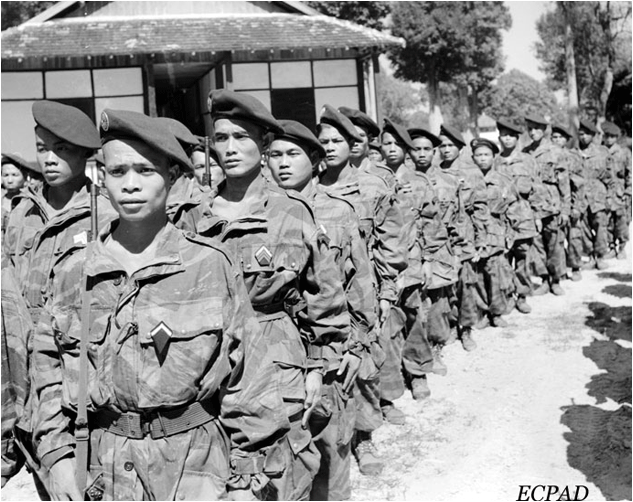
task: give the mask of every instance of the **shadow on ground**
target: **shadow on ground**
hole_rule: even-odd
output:
[[[605,340],[595,339],[583,349],[583,354],[597,365],[600,372],[592,376],[590,382],[586,385],[589,395],[595,398],[598,404],[612,400],[621,405],[617,410],[606,410],[592,405],[576,405],[563,407],[562,423],[571,430],[563,435],[568,442],[567,457],[570,466],[581,471],[589,481],[596,485],[607,500],[632,500],[631,411],[631,348],[622,346],[621,341],[631,342],[631,307],[613,307],[603,302],[589,302],[588,307],[591,312],[585,324],[609,339]],[[624,284],[605,286],[603,292],[620,298],[631,297],[631,286]],[[598,276],[622,282],[631,282],[631,274],[603,273]]]

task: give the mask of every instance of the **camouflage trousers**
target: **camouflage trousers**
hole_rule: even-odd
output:
[[[550,282],[559,282],[561,278],[566,274],[566,266],[564,242],[565,238],[565,231],[560,225],[560,215],[553,215],[542,219],[542,223],[543,227],[540,236],[534,237],[533,244],[535,253],[539,260],[545,263],[546,274],[542,273],[542,269],[536,268],[535,272],[542,277],[549,276]]]
[[[608,243],[610,248],[617,251],[618,247],[623,248],[629,239],[629,231],[630,215],[627,211],[627,207],[622,207],[609,212],[609,219],[607,227]]]
[[[529,260],[529,252],[532,245],[532,238],[516,240],[513,245],[508,254],[508,260],[513,266],[515,273],[515,285],[516,293],[520,296],[528,296],[532,294],[533,284],[530,277]]]
[[[324,376],[322,397],[310,420],[310,430],[315,444],[321,455],[320,467],[314,479],[310,496],[310,500],[348,500],[351,496],[350,474],[351,460],[351,442],[354,431],[355,417],[355,405],[353,397],[344,392],[340,379],[336,379],[336,371],[330,371]]]
[[[468,260],[463,262],[460,271],[459,278],[456,289],[456,297],[458,312],[457,322],[462,327],[472,327],[482,318],[482,311],[487,305],[482,304],[481,297],[477,291],[479,264]]]
[[[366,432],[372,432],[381,426],[383,420],[380,404],[380,373],[385,361],[385,353],[377,340],[370,342],[370,348],[368,352],[363,354],[361,361],[361,365],[357,379],[354,386],[354,399],[356,408],[355,425],[355,430]]]
[[[589,250],[586,249],[586,240],[584,234],[585,231],[582,219],[570,220],[567,236],[567,266],[574,270],[579,269],[582,265],[582,256],[585,256],[589,254]]]
[[[381,399],[392,401],[403,395],[405,390],[405,381],[403,373],[408,377],[419,377],[431,372],[433,364],[433,353],[427,335],[427,325],[424,310],[422,306],[422,294],[420,285],[405,288],[397,305],[393,306],[381,334],[381,345],[385,351],[386,358],[385,363],[381,371]]]
[[[477,284],[477,292],[481,299],[481,303],[485,305],[485,311],[491,316],[499,316],[505,314],[509,309],[509,301],[514,290],[514,273],[504,253],[498,253],[480,261],[477,268],[478,281]]]
[[[606,210],[594,212],[589,208],[584,214],[581,221],[581,225],[583,230],[584,246],[590,256],[597,258],[602,258],[608,253],[607,232],[608,220],[609,216]]]
[[[433,345],[444,345],[450,337],[450,321],[451,307],[450,302],[452,285],[439,288],[427,290],[427,297],[425,304],[427,323],[428,340]]]

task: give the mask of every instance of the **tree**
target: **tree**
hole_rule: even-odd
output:
[[[482,94],[483,112],[495,119],[505,117],[521,120],[526,114],[540,114],[550,118],[553,122],[565,121],[565,110],[559,106],[553,92],[544,84],[517,69],[514,69],[498,78],[497,82]]]
[[[326,15],[341,19],[352,21],[358,24],[379,30],[384,28],[383,20],[390,12],[389,2],[357,1],[308,1],[307,4],[314,9]]]
[[[51,1],[3,1],[1,4],[1,27],[2,31],[15,26],[19,25],[55,4],[57,2]]]
[[[409,120],[421,103],[420,93],[413,88],[411,84],[389,75],[384,72],[380,72],[377,77],[377,83],[380,90],[380,104],[382,116],[404,125],[409,125]]]
[[[507,6],[498,2],[394,2],[392,6],[392,33],[405,39],[407,44],[405,48],[394,49],[392,55],[396,69],[396,76],[427,84],[431,111],[431,128],[437,130],[442,120],[440,82],[458,84],[466,101],[470,100],[470,105],[474,114],[478,114],[477,97],[503,69],[503,59],[500,54],[501,38],[500,30],[510,28],[511,20]]]

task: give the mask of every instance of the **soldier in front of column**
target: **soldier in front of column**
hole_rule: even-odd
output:
[[[582,257],[590,253],[585,248],[583,222],[588,203],[586,189],[586,177],[581,156],[577,150],[569,148],[569,142],[574,137],[568,128],[560,124],[553,124],[552,128],[551,139],[554,144],[559,146],[562,150],[569,168],[571,200],[570,218],[567,233],[567,265],[572,271],[570,278],[573,282],[581,280]]]
[[[526,314],[531,312],[531,307],[527,302],[526,297],[532,295],[533,285],[531,278],[529,258],[533,240],[540,232],[541,228],[540,209],[543,203],[539,199],[539,181],[537,177],[537,166],[535,160],[528,154],[521,152],[517,147],[519,137],[523,128],[508,119],[502,118],[497,121],[501,151],[499,155],[495,157],[493,166],[495,170],[512,178],[521,197],[521,201],[516,205],[516,210],[526,216],[517,218],[525,224],[523,228],[518,228],[514,239],[514,243],[508,254],[510,262],[514,264],[517,298],[515,306],[519,312]],[[547,273],[544,262],[538,265],[541,267],[541,275]]]
[[[184,151],[163,124],[140,113],[107,109],[102,113],[101,132],[105,162],[103,181],[118,218],[102,229],[95,242],[68,255],[53,271],[45,310],[37,327],[34,346],[33,382],[40,398],[34,429],[39,458],[50,468],[50,488],[53,499],[85,499],[75,482],[75,471],[89,467],[75,463],[74,418],[79,400],[88,400],[90,435],[89,483],[86,496],[99,500],[214,500],[225,498],[237,480],[241,481],[239,496],[259,494],[267,484],[265,457],[290,428],[271,369],[262,364],[261,354],[267,342],[251,307],[239,270],[224,248],[208,240],[175,228],[166,215],[167,196],[179,169],[192,170]],[[79,395],[80,345],[88,344],[87,395]]]
[[[544,294],[549,291],[555,295],[563,295],[564,291],[560,285],[560,279],[566,275],[566,264],[564,242],[571,206],[571,194],[568,167],[561,149],[544,136],[548,125],[544,117],[536,114],[525,116],[528,132],[532,142],[522,150],[531,155],[536,161],[538,170],[537,174],[543,188],[541,214],[542,228],[540,238],[535,239],[534,246],[546,264],[547,274],[542,276],[542,284],[533,294]]]
[[[608,251],[607,230],[609,212],[615,192],[616,180],[608,160],[608,154],[606,148],[595,143],[594,139],[598,131],[595,125],[586,119],[581,119],[578,135],[579,145],[578,152],[582,160],[584,174],[586,178],[585,185],[587,200],[587,209],[582,218],[583,234],[585,241],[584,247],[590,259],[590,266],[603,270],[609,267],[605,260]]]
[[[350,477],[351,443],[355,424],[356,404],[353,398],[355,380],[362,361],[369,357],[370,339],[376,323],[376,295],[374,289],[373,273],[365,245],[360,234],[360,222],[350,203],[331,194],[327,194],[316,186],[317,167],[325,155],[325,151],[313,133],[303,125],[293,120],[279,120],[284,132],[276,133],[268,149],[268,164],[273,179],[284,190],[296,190],[306,197],[314,210],[317,222],[325,231],[343,283],[352,328],[350,336],[346,343],[338,342],[330,345],[324,355],[327,362],[327,370],[324,376],[322,397],[310,420],[310,427],[315,443],[321,454],[321,466],[314,480],[310,500],[348,500],[351,495]]]
[[[626,259],[625,247],[629,239],[629,232],[628,228],[631,216],[631,151],[617,143],[621,133],[620,128],[612,122],[606,121],[600,125],[604,134],[603,143],[608,151],[608,161],[615,181],[612,193],[608,228],[609,244],[610,248],[619,259]]]

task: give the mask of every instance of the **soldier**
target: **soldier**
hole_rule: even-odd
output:
[[[601,126],[604,134],[603,141],[608,151],[608,159],[615,181],[614,185],[615,189],[611,199],[610,217],[608,226],[609,238],[609,245],[619,259],[626,259],[625,246],[629,239],[628,227],[630,222],[631,212],[631,153],[629,149],[621,146],[617,142],[621,134],[620,128],[612,122],[606,121]]]
[[[88,467],[75,464],[73,420],[78,401],[89,398],[90,420],[90,485],[86,492],[92,499],[129,500],[219,499],[226,496],[227,484],[256,492],[266,486],[265,464],[259,460],[289,428],[270,370],[262,365],[260,355],[266,344],[238,271],[224,249],[191,233],[183,233],[171,224],[165,212],[169,190],[177,175],[176,164],[182,169],[192,169],[183,150],[163,124],[139,113],[105,109],[102,115],[101,132],[105,161],[104,184],[119,217],[100,232],[96,242],[69,255],[52,273],[50,297],[35,336],[33,377],[40,399],[35,434],[39,457],[50,469],[51,494],[56,498],[84,499],[73,478],[76,470]],[[88,364],[87,395],[78,395],[80,364]],[[88,342],[89,360],[80,361],[79,346]]]
[[[35,132],[36,137],[37,159],[46,183],[43,191],[36,191],[31,188],[25,189],[16,197],[17,201],[9,217],[3,243],[4,249],[15,268],[15,275],[34,323],[38,321],[43,305],[50,273],[54,266],[69,253],[86,245],[90,228],[90,182],[85,173],[86,161],[101,144],[97,130],[89,117],[76,108],[51,101],[38,101],[33,104],[32,111],[36,125]],[[16,425],[16,439],[26,456],[28,464],[34,472],[45,473],[47,467],[41,465],[34,454],[31,442],[31,409],[36,407],[37,394],[30,391],[22,418]],[[109,221],[114,215],[112,207],[104,196],[99,196],[97,204],[97,216],[102,223]],[[35,480],[41,494],[42,488]]]
[[[571,198],[570,215],[567,236],[567,266],[572,269],[571,281],[581,281],[582,256],[588,254],[585,249],[584,239],[583,220],[584,215],[587,210],[586,177],[581,156],[577,150],[568,149],[569,141],[573,137],[571,131],[566,127],[560,124],[553,124],[552,128],[551,141],[562,149],[569,168]]]
[[[364,242],[360,234],[360,222],[349,202],[319,190],[313,180],[319,163],[325,156],[325,151],[312,132],[300,123],[290,120],[279,120],[284,132],[275,134],[268,151],[268,163],[272,177],[279,186],[286,190],[293,189],[305,196],[314,210],[317,223],[323,227],[333,250],[346,295],[347,305],[352,321],[351,336],[345,345],[338,343],[332,345],[324,356],[327,361],[327,371],[324,376],[322,400],[310,419],[310,426],[315,443],[321,454],[321,466],[314,480],[310,498],[314,500],[347,500],[351,497],[350,476],[350,447],[354,429],[355,405],[352,395],[355,380],[362,358],[369,357],[369,337],[376,323],[375,305],[376,295],[371,293],[374,286],[371,265]]]
[[[29,170],[33,169],[26,161],[16,154],[2,154],[1,166],[2,188],[2,232],[4,232],[8,216],[12,208],[12,199],[17,196],[26,184]]]
[[[368,147],[369,149],[368,153],[368,157],[371,162],[375,164],[380,163],[384,161],[381,150],[379,141],[377,139],[373,139],[369,141]]]
[[[440,127],[440,169],[446,176],[442,177],[446,187],[435,191],[438,195],[443,220],[449,231],[452,248],[461,263],[456,290],[457,315],[456,320],[459,330],[459,337],[465,350],[472,351],[477,347],[472,337],[472,328],[481,325],[481,312],[477,302],[477,276],[476,271],[477,263],[481,257],[486,255],[486,228],[490,215],[487,204],[486,185],[481,171],[464,160],[459,154],[466,144],[460,132],[447,124]]]
[[[1,471],[3,488],[9,479],[18,473],[25,461],[24,455],[16,444],[14,436],[14,426],[21,418],[27,397],[29,377],[28,373],[27,346],[27,341],[30,337],[32,322],[29,313],[14,276],[12,267],[7,257],[2,251],[2,270],[1,309],[2,323],[1,330],[2,348],[1,352],[2,362],[2,462]]]
[[[543,188],[543,194],[541,199],[543,203],[540,216],[542,229],[540,238],[536,238],[534,242],[535,248],[546,263],[547,275],[542,275],[543,283],[533,294],[545,294],[548,290],[555,295],[563,295],[564,291],[560,285],[560,280],[566,273],[564,242],[566,228],[569,220],[571,197],[568,167],[563,156],[561,149],[544,136],[548,123],[541,115],[529,115],[525,117],[529,136],[532,142],[522,150],[529,154],[535,159],[538,169],[538,176]]]
[[[322,380],[325,373],[324,359],[333,344],[346,343],[350,333],[350,321],[342,285],[325,236],[315,223],[313,212],[305,198],[293,191],[284,191],[266,180],[261,174],[265,132],[282,133],[283,129],[260,101],[248,95],[220,89],[209,94],[209,106],[214,132],[214,144],[227,178],[220,186],[204,219],[197,223],[200,234],[220,240],[229,246],[239,261],[250,298],[267,340],[268,351],[260,356],[269,367],[275,368],[284,401],[284,408],[292,427],[285,444],[285,473],[272,480],[274,491],[266,496],[286,500],[304,499],[309,496],[313,479],[319,467],[319,454],[307,429],[311,415],[317,406],[322,395]]]
[[[578,138],[580,143],[578,151],[582,159],[584,173],[586,180],[587,210],[584,214],[582,222],[585,239],[584,246],[592,260],[592,264],[600,271],[609,267],[604,260],[608,251],[607,235],[608,213],[616,182],[610,165],[608,163],[608,154],[605,148],[594,143],[595,136],[598,132],[594,124],[583,118],[580,123]]]
[[[518,140],[522,131],[521,127],[509,120],[502,118],[497,121],[497,126],[501,148],[500,155],[495,157],[493,166],[495,170],[512,178],[521,197],[516,206],[514,211],[524,214],[518,218],[526,224],[522,228],[516,227],[513,246],[508,253],[508,259],[514,264],[517,298],[515,306],[519,312],[526,314],[531,312],[531,307],[527,302],[526,297],[532,295],[533,285],[531,278],[529,263],[529,253],[533,240],[539,233],[541,229],[541,220],[539,214],[541,205],[538,196],[537,164],[531,156],[517,149]],[[543,263],[541,273],[546,273]]]
[[[193,149],[190,154],[190,160],[194,167],[194,176],[201,190],[206,192],[216,190],[218,186],[225,178],[224,172],[220,166],[218,157],[214,147],[210,143],[209,148],[209,154],[210,180],[206,178],[206,164],[204,138],[198,137],[199,143]]]

